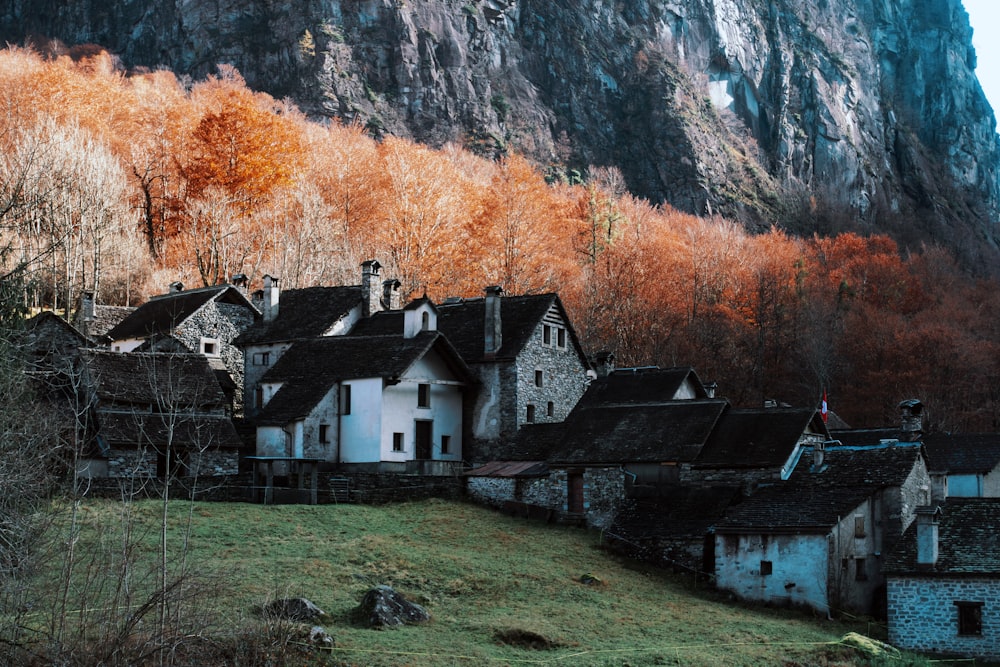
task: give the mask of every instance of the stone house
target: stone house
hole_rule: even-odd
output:
[[[523,425],[562,422],[567,416],[588,387],[590,366],[559,297],[555,293],[505,297],[499,287],[487,287],[484,299],[449,299],[438,305],[438,327],[448,338],[476,376],[480,390],[466,406],[467,442],[466,459],[473,464],[501,459],[504,447]]]
[[[679,479],[679,468],[695,458],[729,403],[723,399],[711,399],[691,368],[665,369],[619,369],[594,380],[563,423],[525,425],[503,452],[507,461],[546,461],[547,474],[511,487],[489,480],[489,466],[469,471],[468,493],[483,502],[497,506],[516,502],[543,508],[555,519],[607,529],[626,496],[651,496]]]
[[[90,397],[90,407],[81,422],[87,447],[79,457],[78,472],[82,477],[115,478],[215,477],[237,474],[241,443],[231,420],[226,396],[205,356],[200,354],[120,353],[91,349],[81,351],[83,384]]]
[[[463,402],[476,380],[444,335],[419,321],[426,309],[407,310],[407,320],[414,319],[419,323],[407,327],[405,334],[374,336],[326,336],[293,342],[260,381],[262,405],[255,418],[257,455],[317,459],[342,469],[443,474],[460,465],[463,457]]]
[[[217,371],[225,371],[232,380],[234,409],[238,413],[242,411],[244,362],[242,350],[234,344],[236,338],[260,317],[260,313],[247,297],[242,288],[228,284],[185,291],[180,283],[174,283],[167,294],[155,296],[132,312],[106,334],[110,349],[115,352],[149,351],[198,353],[206,357]]]
[[[922,438],[927,453],[928,463],[933,484],[935,501],[942,501],[946,498],[959,497],[1000,497],[1000,433],[959,434],[935,433]]]
[[[889,641],[896,646],[910,650],[1000,662],[1000,518],[1000,498],[952,498],[942,505],[919,508],[916,521],[887,559],[884,569],[887,585]]]
[[[37,377],[47,377],[53,379],[57,376],[68,376],[75,373],[80,349],[94,346],[94,342],[76,328],[51,311],[44,311],[25,322],[25,326],[19,337],[18,344],[25,354],[28,372]]]
[[[295,341],[315,338],[346,335],[362,320],[384,310],[399,310],[399,282],[395,280],[380,281],[381,265],[375,261],[367,261],[362,264],[361,285],[326,287],[322,286],[285,290],[280,289],[279,279],[268,275],[263,277],[263,289],[254,294],[254,301],[263,316],[236,339],[235,344],[243,350],[245,367],[243,373],[246,392],[246,413],[249,418],[255,416],[261,407],[261,379]],[[402,333],[401,327],[392,333]]]
[[[74,314],[71,324],[79,331],[91,340],[103,344],[107,343],[106,335],[123,320],[134,311],[136,307],[126,306],[113,306],[96,303],[95,296],[92,291],[84,291],[81,295],[79,306]]]
[[[884,580],[881,573],[881,556],[892,549],[915,516],[916,508],[930,500],[930,481],[921,446],[892,441],[866,447],[820,446],[803,456],[788,479],[758,485],[752,495],[730,508],[715,527],[714,554],[716,585],[746,600],[806,606],[828,615],[845,611],[856,613],[881,613],[884,608]]]

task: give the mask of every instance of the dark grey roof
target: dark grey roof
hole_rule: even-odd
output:
[[[404,312],[398,311],[382,311],[365,318],[361,318],[352,328],[348,335],[360,336],[401,335],[404,330]]]
[[[625,501],[608,532],[614,536],[636,541],[660,538],[685,538],[696,539],[703,538],[723,516],[727,508],[739,499],[740,491],[738,487],[718,486],[677,486],[661,488],[659,498]]]
[[[897,427],[894,428],[860,429],[830,430],[830,438],[834,440],[839,440],[842,444],[852,446],[863,446],[876,445],[885,440],[901,440],[901,429]]]
[[[463,475],[474,477],[498,477],[507,478],[530,477],[542,477],[548,474],[548,465],[543,461],[492,461],[467,471]]]
[[[157,334],[168,333],[188,319],[211,301],[244,305],[256,314],[256,310],[239,289],[230,284],[183,291],[156,296],[137,308],[106,334],[112,340],[144,338]]]
[[[543,317],[553,305],[557,307],[567,327],[571,343],[579,355],[585,367],[588,363],[566,313],[557,295],[553,293],[546,294],[500,297],[501,329],[502,342],[501,347],[495,357],[499,359],[513,359],[520,353]],[[485,348],[485,298],[477,298],[438,304],[438,329],[444,333],[468,363],[483,361]]]
[[[933,472],[940,473],[965,474],[988,473],[1000,465],[1000,433],[962,434],[950,434],[938,433],[923,437],[923,442],[927,453],[929,469]]]
[[[18,332],[18,342],[30,355],[35,356],[54,353],[67,354],[75,352],[77,348],[90,346],[92,342],[87,336],[62,318],[51,311],[44,311],[24,322],[24,329]]]
[[[809,427],[821,432],[825,431],[817,411],[812,408],[778,408],[740,409],[732,408],[725,413],[694,463],[696,467],[761,468],[780,466],[786,462],[795,450],[796,444]]]
[[[718,524],[718,530],[730,532],[759,532],[796,530],[822,532],[829,529],[868,498],[885,488],[901,486],[914,469],[922,455],[920,446],[878,446],[867,448],[840,447],[828,449],[824,457],[824,465],[818,469],[811,465],[811,457],[803,457],[788,480],[760,487],[739,505],[727,511],[725,519]]]
[[[294,340],[322,336],[338,321],[350,312],[352,308],[360,305],[362,300],[362,286],[339,286],[335,287],[311,287],[280,291],[277,316],[271,321],[259,321],[245,331],[235,340],[235,344],[241,346]]]
[[[301,340],[294,343],[262,378],[265,383],[284,383],[280,390],[274,395],[261,412],[259,423],[284,424],[307,415],[336,383],[344,380],[381,377],[390,380],[398,378],[431,349],[437,349],[458,379],[468,383],[474,382],[468,368],[444,336],[437,332],[427,331],[408,339],[401,336],[331,336]]]
[[[523,424],[513,437],[496,445],[491,447],[492,455],[508,460],[527,461],[534,460],[549,460],[553,452],[558,450],[566,435],[567,431],[566,422],[550,422],[546,423]]]
[[[139,406],[159,406],[163,409],[172,409],[190,406],[215,408],[226,406],[226,397],[206,357],[199,354],[139,353],[119,353],[89,349],[82,352],[90,384],[98,399],[103,403],[128,404]]]
[[[98,411],[97,424],[101,438],[112,447],[151,445],[160,448],[170,445],[174,447],[204,450],[214,448],[238,448],[243,445],[232,422],[227,416],[129,413]]]
[[[728,404],[724,399],[707,399],[703,400],[685,400],[642,405],[618,405],[595,407],[574,411],[566,422],[565,435],[555,451],[550,452],[549,461],[554,464],[581,463],[665,462],[690,462],[697,456]]]
[[[665,369],[653,368],[628,370],[624,369],[615,370],[607,376],[594,379],[583,396],[577,404],[579,408],[593,407],[597,405],[621,405],[658,402],[674,400],[678,391],[686,380],[690,380],[695,387],[696,397],[704,399],[708,397],[703,385],[692,367],[678,367]]]
[[[136,310],[136,307],[103,305],[98,305],[93,306],[93,318],[89,320],[84,319],[83,313],[78,310],[74,318],[74,324],[86,335],[94,339],[102,338],[110,331]]]
[[[932,568],[918,568],[916,561],[916,521],[911,524],[896,547],[887,557],[883,570],[886,574],[904,574],[920,576],[961,575],[1000,575],[1000,498],[951,498],[943,505],[938,527],[938,560]]]

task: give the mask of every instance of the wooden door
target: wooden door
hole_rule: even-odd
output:
[[[584,483],[582,473],[569,473],[567,479],[567,509],[569,514],[583,514],[584,510]]]
[[[433,422],[426,420],[417,420],[415,423],[415,458],[419,460],[426,460],[432,458],[432,428]]]

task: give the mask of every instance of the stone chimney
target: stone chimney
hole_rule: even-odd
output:
[[[385,310],[401,310],[401,295],[399,290],[401,286],[400,280],[395,279],[388,279],[382,282],[382,308]]]
[[[594,355],[592,363],[598,378],[607,377],[614,370],[615,364],[615,356],[613,352],[605,350],[599,352]]]
[[[718,383],[714,381],[704,385],[704,390],[705,388],[707,398],[714,399],[718,388]]]
[[[183,291],[183,283],[179,281],[175,281],[168,285],[168,294],[174,294]]]
[[[81,296],[80,313],[81,320],[88,323],[94,321],[95,315],[95,299],[93,291],[84,291]]]
[[[825,460],[825,443],[816,442],[813,447],[813,470],[817,472],[822,470]]]
[[[917,399],[908,399],[900,402],[899,407],[901,415],[901,441],[906,442],[916,442],[920,440],[923,434],[922,427],[922,418],[923,404]]]
[[[248,292],[248,287],[249,279],[244,273],[238,273],[231,277],[231,284],[235,286],[245,297]]]
[[[925,506],[916,508],[917,567],[930,569],[937,563],[938,555],[939,519],[942,513],[940,506]]]
[[[376,260],[369,260],[362,263],[362,316],[369,317],[380,310],[380,302],[379,283],[378,279],[381,266]]]
[[[263,297],[261,310],[263,315],[263,320],[267,322],[272,321],[278,317],[280,292],[279,285],[279,279],[266,274],[263,278]]]
[[[484,347],[484,357],[491,359],[495,357],[502,345],[501,296],[503,292],[502,287],[493,285],[485,288]]]

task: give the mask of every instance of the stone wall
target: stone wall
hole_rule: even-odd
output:
[[[219,356],[236,385],[235,404],[237,413],[242,413],[244,382],[244,359],[242,350],[232,344],[236,337],[254,323],[253,313],[248,306],[212,302],[207,304],[184,322],[183,326],[176,330],[175,334],[192,352],[201,352],[201,337],[218,339],[219,343]]]
[[[1000,660],[1000,580],[974,577],[962,578],[890,576],[887,583],[889,642],[900,648],[916,651],[958,655],[988,660]],[[962,636],[958,634],[958,601],[982,603],[982,634]]]
[[[558,310],[553,307],[536,328],[518,358],[517,367],[517,388],[516,423],[517,427],[526,422],[527,408],[529,404],[534,406],[534,423],[562,422],[579,401],[586,389],[588,381],[586,371],[572,343],[566,324],[558,314]],[[542,371],[542,387],[536,385],[536,371]],[[544,338],[545,327],[550,330],[550,342],[546,344]],[[564,346],[558,346],[559,330],[563,331]],[[548,415],[548,405],[552,402],[552,415]]]

